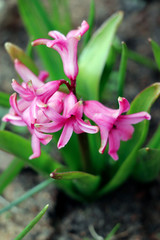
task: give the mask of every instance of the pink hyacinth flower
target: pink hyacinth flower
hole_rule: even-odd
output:
[[[83,112],[83,105],[82,101],[77,101],[77,100],[75,96],[72,92],[66,96],[64,100],[64,105],[63,112],[62,116],[55,111],[50,111],[48,112],[48,116],[53,122],[41,124],[37,124],[35,125],[39,131],[47,133],[52,133],[57,131],[64,127],[58,142],[57,146],[59,149],[65,146],[68,142],[73,132],[73,131],[78,134],[85,132],[93,134],[93,133],[97,133],[99,129],[97,126],[93,126],[88,122],[86,122],[82,120]],[[47,112],[45,109],[45,114],[47,114]]]
[[[38,109],[39,109],[38,104],[39,101],[43,102],[43,104],[46,104],[49,98],[58,90],[60,85],[62,84],[62,80],[53,81],[45,83],[44,82],[46,78],[48,75],[48,73],[44,71],[40,72],[39,78],[33,73],[23,64],[19,61],[15,59],[15,68],[17,72],[23,80],[22,84],[20,84],[15,80],[12,81],[12,86],[14,90],[18,93],[19,93],[20,97],[26,101],[30,102],[28,109],[28,113],[30,117],[26,116],[26,120],[28,120],[28,126],[30,120],[30,124],[34,124],[36,119],[37,119]]]
[[[56,40],[42,39],[38,39],[32,42],[33,47],[34,46],[41,45],[46,45],[47,47],[55,49],[60,55],[62,59],[64,71],[67,77],[72,81],[74,81],[76,78],[78,73],[77,54],[77,48],[78,42],[85,33],[89,28],[89,26],[87,22],[85,21],[83,21],[81,25],[77,30],[73,30],[71,31],[65,36],[59,32],[57,31],[51,31],[49,32],[49,36],[50,36]]]
[[[122,113],[127,112],[130,108],[129,102],[124,98],[119,97],[118,99],[119,105],[119,109],[116,110],[109,108],[106,107],[97,101],[86,101],[84,104],[84,113],[87,117],[91,119],[98,125],[100,129],[101,139],[101,145],[99,151],[101,153],[103,153],[106,147],[108,139],[109,141],[109,149],[108,153],[114,160],[118,160],[118,156],[117,152],[120,146],[120,140],[125,141],[129,140],[132,136],[134,129],[132,125],[140,122],[144,120],[145,119],[150,120],[151,116],[146,112],[140,112],[128,115],[122,115]]]
[[[13,124],[13,125],[22,126],[26,126],[29,128],[28,129],[32,135],[32,139],[31,141],[33,153],[29,158],[30,159],[36,158],[40,156],[41,152],[40,147],[40,143],[44,144],[44,145],[48,144],[51,140],[52,139],[52,135],[48,135],[40,132],[35,128],[33,124],[30,124],[30,118],[29,108],[30,102],[28,102],[23,99],[21,99],[17,101],[17,97],[16,93],[15,93],[11,95],[10,99],[10,103],[11,107],[9,113],[4,116],[2,120],[6,122],[9,122]],[[49,121],[43,113],[43,112],[39,110],[37,116],[37,120],[35,120],[39,123],[40,122],[42,123],[47,122]],[[28,117],[29,119],[26,118]]]

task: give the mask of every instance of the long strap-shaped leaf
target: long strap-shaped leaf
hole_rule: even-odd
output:
[[[0,106],[8,108],[10,107],[9,100],[9,94],[1,92],[0,93]]]
[[[9,210],[13,207],[18,205],[19,204],[33,195],[47,187],[49,184],[53,182],[53,179],[48,179],[44,181],[28,191],[20,197],[15,200],[5,207],[0,210],[0,214],[1,214]]]
[[[123,14],[122,12],[118,12],[108,19],[96,32],[90,40],[84,49],[79,59],[79,73],[77,83],[77,92],[79,96],[84,98],[85,99],[94,99],[98,100],[99,98],[99,86],[102,73],[114,38],[115,34],[116,31],[119,25],[122,20]]]
[[[46,153],[43,151],[41,152],[41,156],[38,158],[31,160],[28,159],[32,152],[31,145],[30,141],[27,140],[13,133],[6,131],[0,131],[0,149],[7,152],[12,154],[17,157],[21,159],[36,170],[46,175],[50,174],[52,171],[58,167],[61,167],[61,165],[52,158]]]
[[[149,39],[149,41],[151,45],[153,53],[155,60],[156,63],[159,70],[160,70],[160,47],[156,42],[151,39]]]
[[[146,138],[146,136],[148,128],[148,123],[147,121],[143,121],[135,126],[135,131],[133,136],[131,140],[127,142],[122,142],[121,145],[119,153],[119,157],[120,157],[116,164],[114,166],[115,169],[114,174],[108,184],[105,185],[101,190],[99,194],[102,195],[111,191],[123,183],[131,173],[136,163],[136,159],[138,151],[144,142]],[[140,93],[133,101],[131,105],[130,111],[128,112],[129,114],[141,111],[150,111],[151,106],[160,95],[160,83],[155,83]]]
[[[47,12],[46,12],[44,7],[40,1],[38,0],[31,1],[25,0],[18,0],[18,4],[20,13],[27,30],[31,38],[31,39],[42,38],[48,38],[48,32],[51,30],[55,29],[54,26],[48,17]],[[60,79],[64,78],[64,74],[62,68],[62,64],[60,59],[58,55],[55,51],[44,46],[37,46],[36,49],[38,52],[44,65],[49,72],[52,79]]]
[[[122,43],[122,50],[121,61],[119,69],[118,80],[118,98],[119,96],[121,97],[123,96],[123,92],[125,83],[125,79],[127,64],[128,56],[127,51],[128,53],[127,49],[128,50],[126,45],[123,41]]]
[[[14,158],[7,168],[4,171],[0,176],[0,194],[2,194],[2,193],[7,186],[9,185],[22,169],[24,166],[24,162],[21,160],[17,158]]]
[[[29,165],[37,171],[45,175],[50,176],[48,175],[56,169],[62,167],[62,165],[52,158],[45,152],[41,150],[41,156],[38,158],[30,160],[27,158],[31,155],[32,151],[30,144],[32,144],[27,140],[13,133],[6,131],[0,131],[0,149],[7,152],[12,154],[19,158]],[[57,182],[57,185],[73,198],[79,200],[79,201],[83,201],[85,200],[81,197],[79,193],[76,193],[75,188],[72,182],[73,181],[64,181]],[[72,159],[72,160],[78,160],[74,158],[77,156],[73,154]],[[66,157],[70,158],[69,157],[70,153]]]
[[[29,231],[30,233],[30,231],[34,226],[34,225],[38,223],[39,219],[40,220],[47,210],[49,206],[48,203],[35,218],[26,226],[23,230],[14,240],[20,240],[24,238]]]
[[[132,176],[137,180],[143,182],[148,182],[152,181],[156,178],[157,178],[160,172],[160,149],[151,149],[147,147],[148,148],[143,148],[139,150],[135,167],[132,173]]]

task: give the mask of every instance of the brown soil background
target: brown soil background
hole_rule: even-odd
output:
[[[116,240],[160,240],[160,179],[158,179],[149,184],[141,184],[134,181],[130,180],[112,194],[108,195],[92,204],[84,205],[70,199],[64,194],[51,185],[41,192],[35,195],[12,210],[0,216],[0,239],[5,240],[14,239],[17,234],[24,228],[45,205],[49,203],[50,206],[48,211],[42,219],[24,239],[29,240],[78,240],[87,238],[92,239],[89,229],[90,225],[94,226],[97,233],[103,237],[109,233],[116,223],[120,223],[120,227],[114,238]],[[95,24],[96,28],[113,13],[120,10],[124,11],[124,19],[118,31],[118,35],[121,41],[125,41],[128,47],[146,56],[153,57],[151,49],[147,39],[150,37],[160,44],[160,1],[131,0],[96,0],[96,17]],[[0,0],[0,87],[1,91],[11,93],[11,79],[16,77],[12,64],[3,46],[6,41],[12,42],[25,49],[28,39],[17,10],[16,0]],[[150,84],[159,80],[159,74],[129,60],[127,70],[125,96],[130,101],[143,89]],[[3,207],[8,202],[12,201],[43,180],[39,175],[29,168],[25,168],[15,180],[9,185],[0,198],[0,207]],[[77,27],[83,19],[87,19],[90,0],[70,0],[70,7],[72,18],[73,26]],[[13,157],[0,152],[0,171],[2,172]],[[151,132],[159,118],[159,103],[152,108],[153,118],[151,124]]]

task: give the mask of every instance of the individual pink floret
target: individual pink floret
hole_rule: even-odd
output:
[[[71,31],[65,36],[59,32],[57,31],[50,31],[48,35],[55,39],[54,40],[44,39],[38,39],[32,42],[33,47],[34,46],[41,45],[46,45],[47,47],[55,49],[60,55],[62,59],[64,71],[66,75],[71,81],[75,81],[78,73],[77,54],[77,47],[78,43],[81,38],[89,28],[89,26],[87,22],[85,21],[83,21],[81,25],[77,30],[73,30]]]
[[[101,153],[103,153],[106,147],[107,143],[108,140],[109,142],[109,149],[108,153],[114,160],[118,160],[118,156],[117,151],[119,150],[120,144],[120,140],[125,141],[129,140],[132,136],[134,129],[132,125],[140,122],[144,120],[145,119],[150,120],[151,116],[146,112],[140,112],[133,114],[126,115],[122,115],[122,113],[127,112],[130,108],[129,102],[124,98],[119,97],[118,99],[119,105],[119,109],[115,110],[104,106],[104,105],[97,101],[85,101],[84,104],[84,114],[98,125],[100,129],[101,139],[101,145],[99,151]]]
[[[48,117],[53,121],[49,123],[39,124],[35,124],[35,125],[39,131],[47,133],[51,133],[56,132],[62,128],[63,126],[63,130],[59,139],[57,146],[59,149],[65,146],[68,142],[73,132],[73,131],[78,134],[85,132],[90,133],[97,133],[99,129],[97,126],[92,126],[89,122],[85,122],[82,118],[83,114],[83,103],[84,102],[80,101],[77,102],[77,98],[72,92],[65,96],[64,103],[63,114],[61,115],[54,111],[48,113]],[[45,114],[47,114],[47,111],[45,111]]]

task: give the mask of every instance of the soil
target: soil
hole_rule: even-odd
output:
[[[91,226],[95,228],[96,233],[104,238],[118,222],[120,226],[116,234],[113,238],[115,240],[160,240],[160,177],[158,179],[149,184],[140,184],[130,179],[118,189],[114,192],[93,203],[87,204],[81,204],[71,199],[51,184],[42,191],[22,203],[12,210],[0,216],[0,239],[5,240],[14,239],[17,234],[24,228],[45,205],[49,203],[49,209],[41,220],[24,239],[29,240],[79,240],[91,239],[95,238],[90,233]],[[160,43],[160,30],[159,32],[160,17],[159,13],[160,7],[160,1],[135,0],[131,1],[127,0],[111,0],[96,0],[96,13],[95,26],[97,27],[113,13],[120,10],[124,10],[124,20],[118,31],[118,36],[122,42],[124,40],[129,48],[149,57],[153,57],[150,45],[147,40],[150,37]],[[8,1],[0,0],[0,51],[1,55],[0,60],[0,90],[6,92],[11,93],[12,91],[10,83],[12,78],[16,77],[12,64],[3,47],[4,42],[10,41],[25,49],[28,39],[17,10],[16,0]],[[128,63],[126,79],[125,97],[130,101],[143,89],[150,84],[159,80],[159,73],[156,72],[136,63],[129,61]],[[44,179],[27,166],[6,189],[0,199],[0,207],[2,207],[20,196],[28,190],[42,181]],[[87,19],[90,0],[70,0],[72,19],[74,27],[78,26],[83,19]],[[2,172],[6,167],[8,163],[12,160],[12,156],[0,152],[0,171]],[[151,132],[154,128],[159,118],[158,104],[153,107],[152,111]]]

